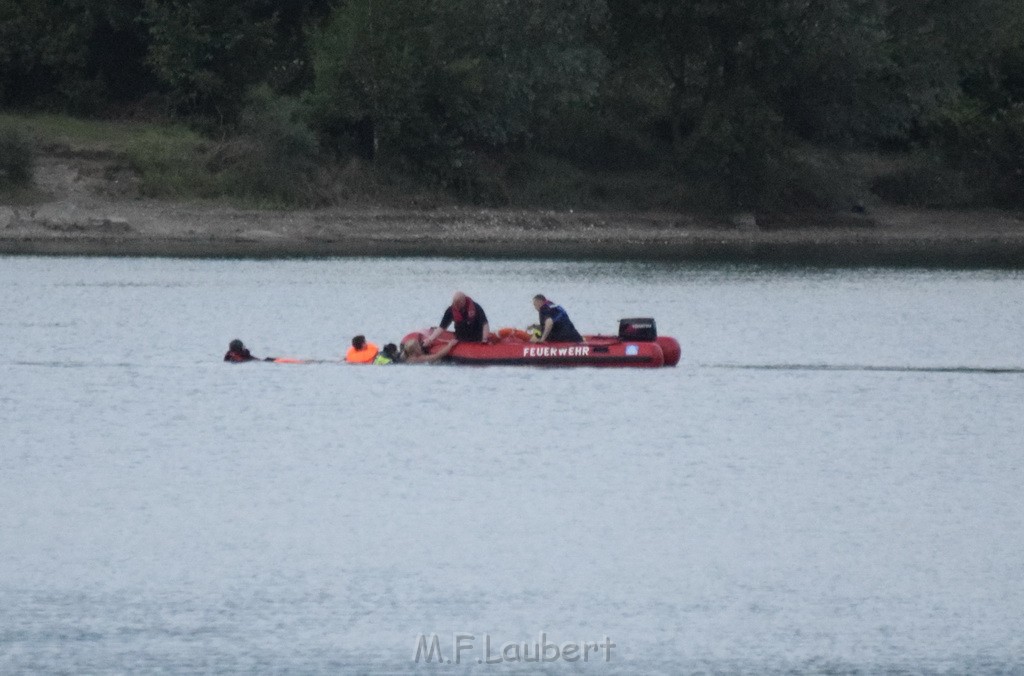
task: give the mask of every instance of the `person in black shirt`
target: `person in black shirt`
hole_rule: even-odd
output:
[[[480,342],[487,342],[490,335],[488,320],[484,309],[461,291],[454,294],[451,305],[447,308],[438,327],[424,340],[424,347],[429,347],[448,326],[454,322],[454,331],[456,339],[461,341]]]
[[[566,311],[561,307],[546,299],[545,295],[539,294],[533,298],[534,307],[538,310],[541,329],[541,334],[538,338],[534,338],[531,342],[583,342],[583,338],[575,328]]]

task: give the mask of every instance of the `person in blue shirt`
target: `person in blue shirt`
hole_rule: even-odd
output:
[[[541,336],[531,339],[531,342],[583,342],[583,338],[576,329],[564,308],[549,301],[543,294],[538,294],[533,299],[533,303],[539,314],[539,321],[541,329]]]

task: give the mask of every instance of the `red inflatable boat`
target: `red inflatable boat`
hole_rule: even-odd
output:
[[[619,336],[595,335],[584,336],[585,343],[531,343],[526,332],[503,329],[487,343],[459,342],[447,357],[450,363],[486,365],[577,366],[618,367],[643,367],[652,368],[676,365],[680,358],[680,345],[674,338],[654,335],[653,320],[643,320],[650,322],[650,330],[646,333],[644,328],[635,329],[637,320],[622,320]],[[430,347],[429,352],[437,352],[455,337],[453,333],[444,331]],[[430,329],[411,333],[403,338],[403,343],[411,339],[421,340],[430,333]]]

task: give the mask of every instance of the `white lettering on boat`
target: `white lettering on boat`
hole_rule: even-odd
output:
[[[580,357],[589,356],[590,346],[572,346],[562,347],[538,346],[527,346],[523,348],[523,357]]]

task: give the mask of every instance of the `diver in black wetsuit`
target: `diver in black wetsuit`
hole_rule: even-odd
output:
[[[224,358],[224,362],[237,363],[242,363],[252,361],[258,361],[259,359],[251,354],[251,352],[244,345],[242,341],[238,339],[234,339],[229,344],[229,349]]]

